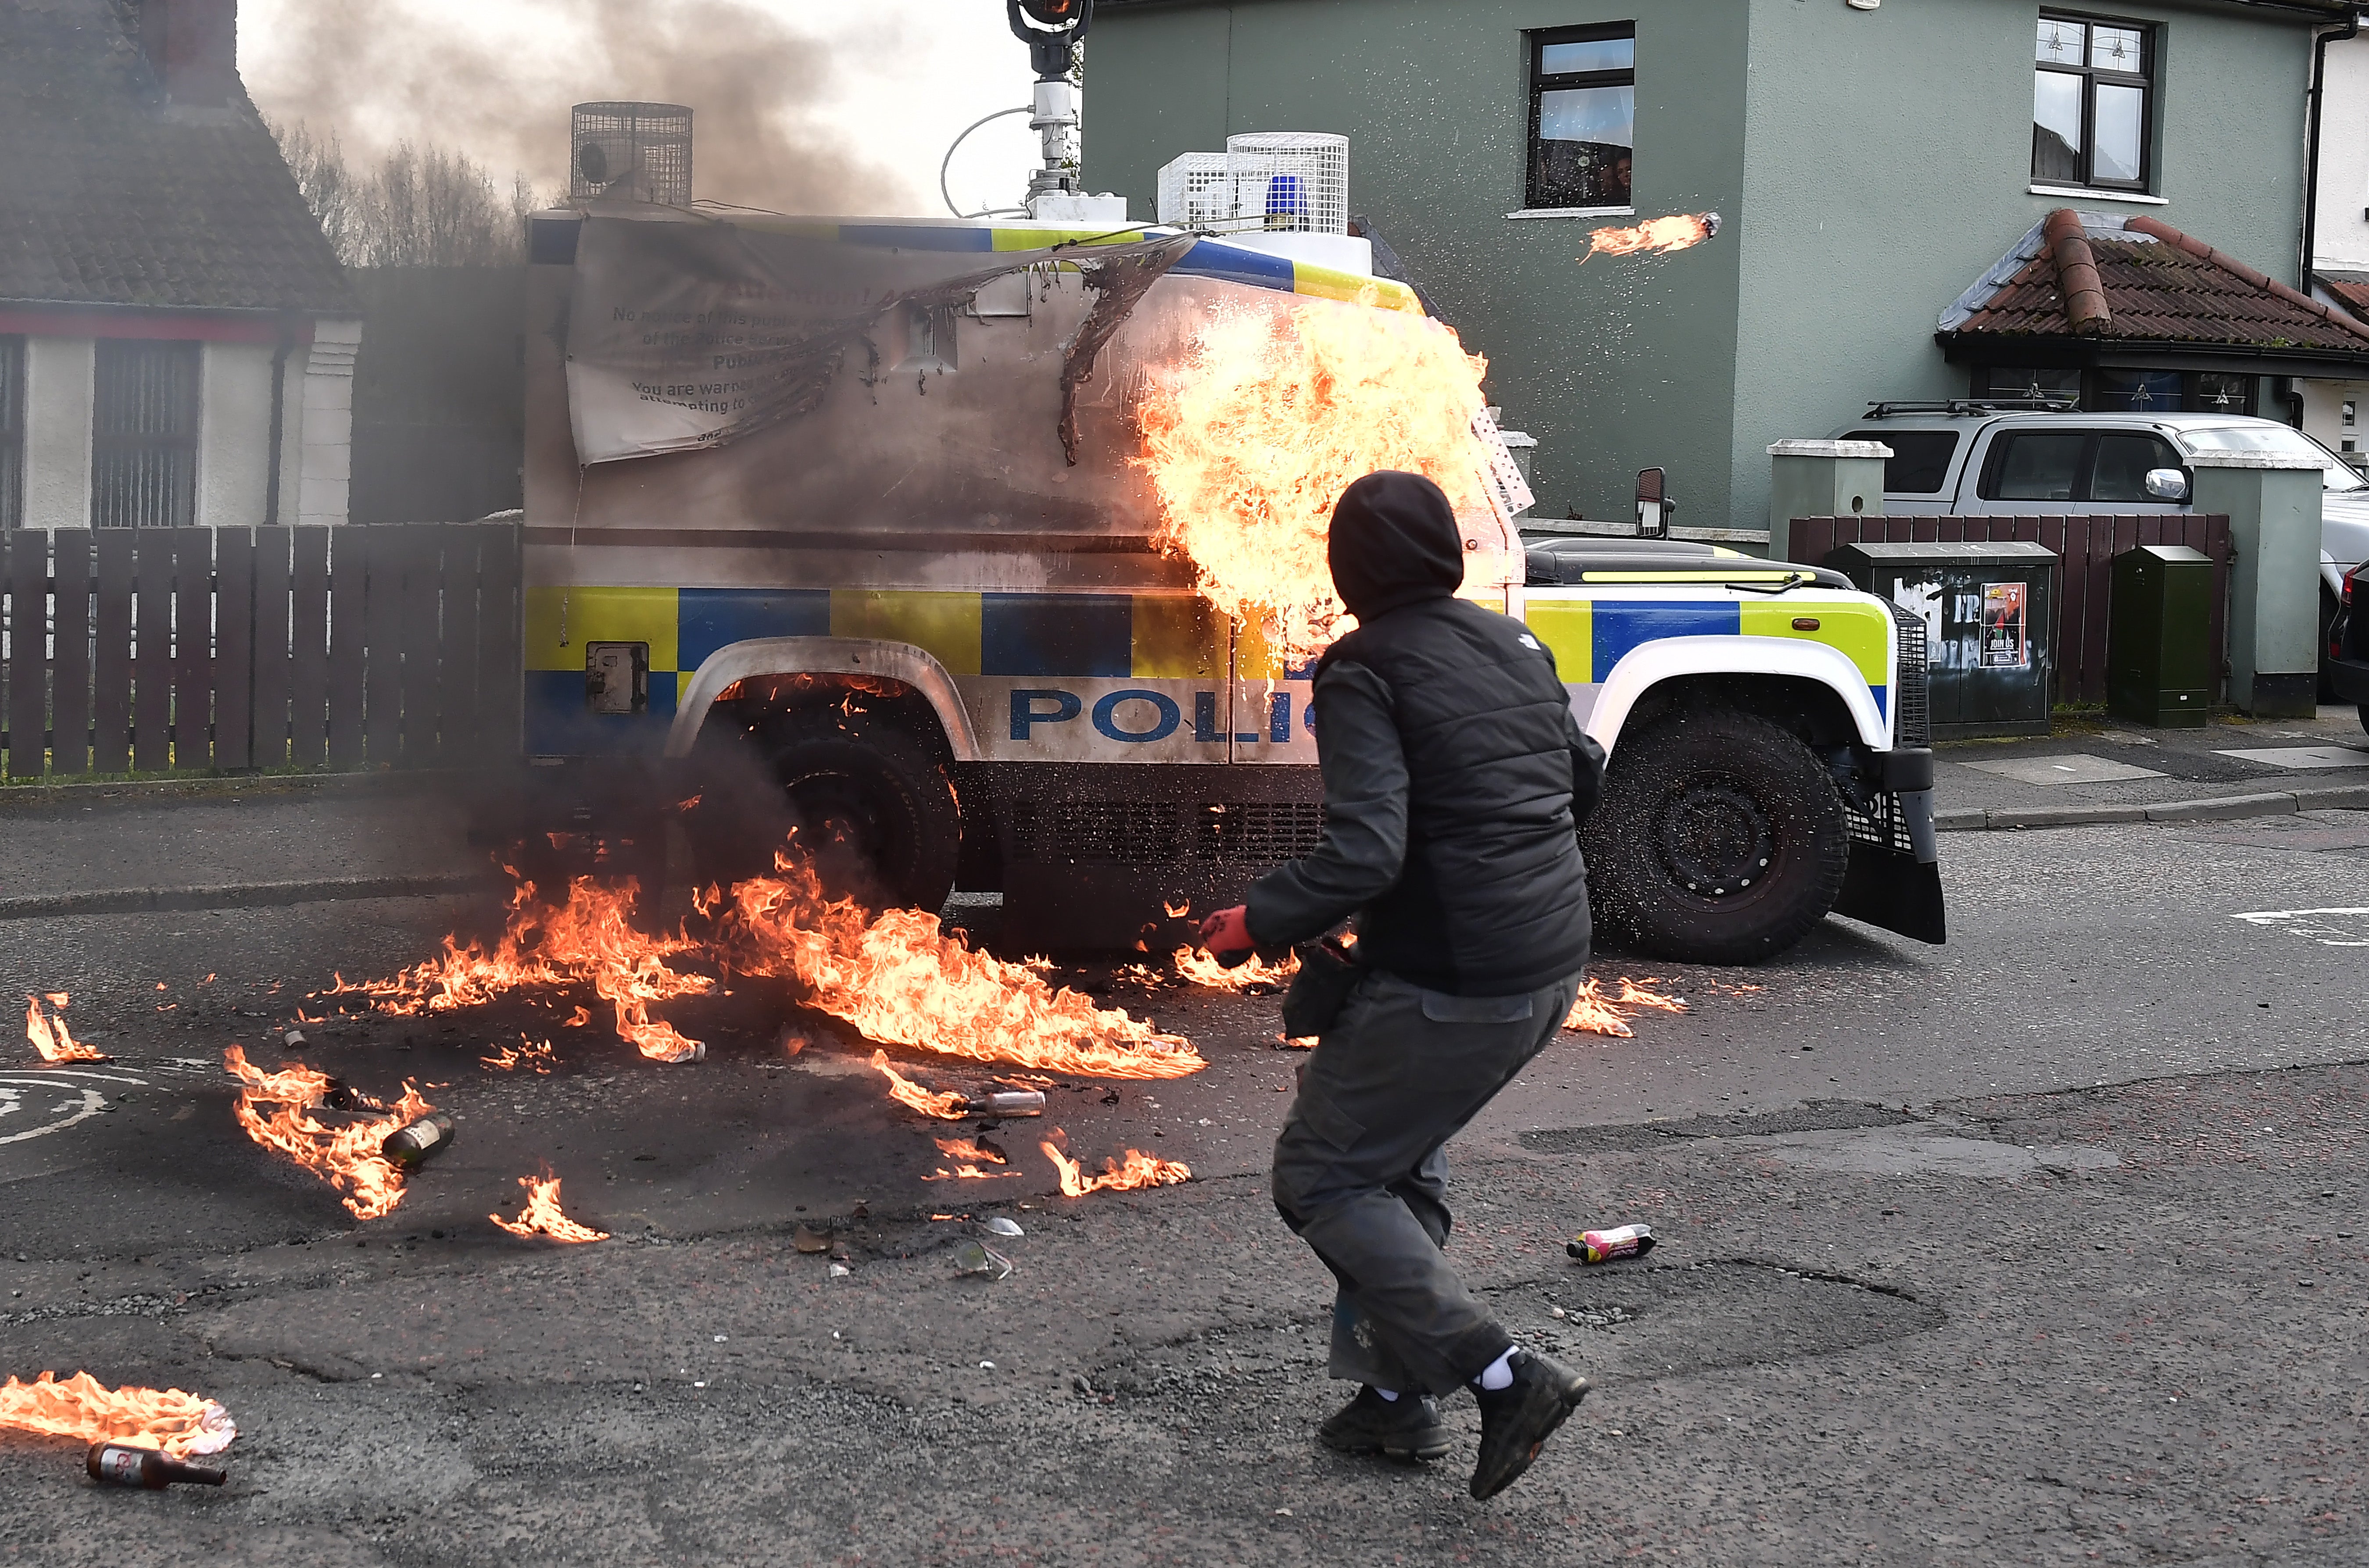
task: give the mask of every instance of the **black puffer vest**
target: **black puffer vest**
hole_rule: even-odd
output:
[[[1549,657],[1516,621],[1459,599],[1431,598],[1384,612],[1333,645],[1319,668],[1347,660],[1374,671],[1390,688],[1409,775],[1408,842],[1401,880],[1363,910],[1356,925],[1361,960],[1427,989],[1466,996],[1509,996],[1548,986],[1581,969],[1588,955],[1591,927],[1584,867],[1572,811],[1573,763],[1566,733],[1567,694]]]

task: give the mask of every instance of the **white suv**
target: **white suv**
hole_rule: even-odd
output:
[[[2260,418],[2203,413],[2092,413],[1966,400],[1942,403],[1878,403],[1861,421],[1834,432],[1835,438],[1883,441],[1895,452],[1886,464],[1883,511],[1889,515],[2021,515],[2065,512],[2136,513],[2189,511],[2193,479],[2187,459],[2206,451],[2268,451],[2303,454],[2322,464],[2321,618],[2324,629],[2340,598],[2345,574],[2369,555],[2369,486],[2333,452],[2295,428]]]

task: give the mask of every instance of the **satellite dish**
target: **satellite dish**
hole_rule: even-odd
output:
[[[578,144],[576,162],[578,173],[586,183],[592,186],[606,186],[610,180],[609,158],[605,150],[599,142],[588,140]]]

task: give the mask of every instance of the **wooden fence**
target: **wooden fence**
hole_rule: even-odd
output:
[[[2153,514],[2018,516],[1814,517],[1792,519],[1783,557],[1805,565],[1822,565],[1836,548],[1856,543],[2036,542],[2060,556],[2054,642],[2058,703],[2101,703],[2105,700],[2112,559],[2138,545],[2174,544],[2193,546],[2212,559],[2214,577],[2209,638],[2216,683],[2226,667],[2225,654],[2231,555],[2229,520],[2226,514],[2162,513]]]
[[[0,647],[1,742],[10,777],[211,770],[462,766],[516,752],[520,738],[520,539],[513,523],[325,527],[20,530],[0,534],[6,637]]]

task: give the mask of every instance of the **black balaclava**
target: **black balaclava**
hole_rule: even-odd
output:
[[[1460,535],[1449,499],[1436,484],[1423,475],[1401,471],[1380,471],[1356,480],[1344,491],[1333,513],[1328,538],[1328,560],[1334,586],[1348,611],[1363,624],[1398,608],[1430,599],[1451,597],[1461,583],[1464,568]]]

